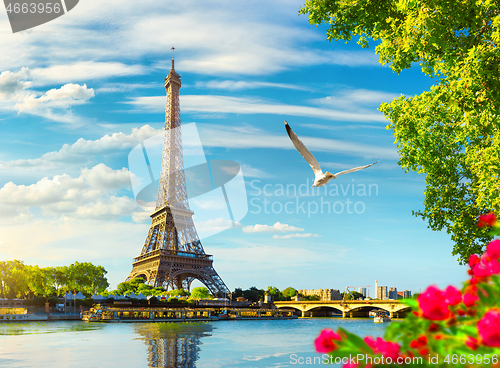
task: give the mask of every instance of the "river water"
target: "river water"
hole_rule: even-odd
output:
[[[382,336],[387,324],[375,324],[372,319],[307,318],[293,320],[278,320],[220,321],[200,323],[88,323],[77,321],[6,323],[0,324],[0,367],[40,368],[47,367],[80,367],[84,368],[101,367],[167,367],[172,368],[271,367],[321,366],[318,362],[320,355],[315,353],[313,344],[314,340],[323,328],[335,329],[342,327],[361,336]]]

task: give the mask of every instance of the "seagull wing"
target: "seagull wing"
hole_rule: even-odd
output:
[[[294,132],[288,124],[285,119],[285,126],[288,134],[291,140],[295,147],[306,161],[308,162],[312,169],[316,177],[324,175],[319,164],[315,158]]]
[[[353,168],[339,172],[333,175],[338,176],[354,172],[367,168],[374,165],[380,161],[378,161],[371,164],[363,166]]]

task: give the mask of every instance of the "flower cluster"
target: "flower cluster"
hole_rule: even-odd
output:
[[[464,283],[462,290],[449,286],[443,290],[434,285],[430,286],[418,296],[418,300],[411,299],[403,301],[414,311],[401,321],[392,323],[388,327],[384,338],[373,338],[369,336],[363,339],[340,328],[338,332],[325,329],[315,341],[316,350],[320,353],[328,353],[337,359],[361,354],[374,358],[381,357],[386,358],[375,362],[367,360],[357,362],[350,361],[343,366],[347,368],[410,364],[407,359],[417,357],[421,360],[418,365],[424,367],[456,367],[491,366],[500,367],[500,240],[496,239],[489,243],[481,256],[472,255],[469,260],[469,271],[470,279]],[[494,214],[490,213],[479,217],[478,227],[492,226],[492,235],[500,235],[500,226]],[[449,356],[468,356],[469,360],[451,360]],[[481,361],[483,356],[494,356],[499,358]]]

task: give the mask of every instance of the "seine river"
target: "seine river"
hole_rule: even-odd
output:
[[[342,327],[361,336],[383,336],[385,324],[376,324],[370,319],[306,318],[297,320],[221,321],[205,323],[88,323],[77,321],[10,323],[0,324],[0,367],[42,368],[47,367],[80,367],[84,368],[101,367],[181,367],[185,368],[254,367],[283,367],[310,366],[315,364],[306,364],[308,358],[321,357],[314,350],[313,341],[322,329]]]

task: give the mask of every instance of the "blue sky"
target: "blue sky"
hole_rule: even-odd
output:
[[[247,192],[248,214],[234,227],[201,240],[206,252],[214,255],[214,266],[228,287],[294,287],[298,289],[337,288],[342,290],[347,286],[369,286],[372,297],[374,282],[417,292],[430,284],[459,285],[466,277],[466,271],[451,255],[452,244],[447,233],[432,232],[421,219],[412,216],[412,210],[421,210],[425,185],[423,175],[402,172],[397,164],[398,154],[386,121],[376,107],[402,94],[418,94],[430,87],[432,80],[424,76],[417,65],[399,75],[378,64],[373,47],[364,50],[354,43],[326,42],[325,27],[310,26],[306,16],[298,16],[301,1],[230,1],[108,2],[85,0],[64,16],[30,30],[12,34],[5,11],[0,11],[0,212],[0,259],[19,259],[42,266],[70,264],[75,261],[88,261],[105,266],[112,287],[124,280],[132,268],[132,258],[139,255],[150,225],[149,212],[136,203],[131,187],[128,155],[135,145],[159,133],[163,126],[165,98],[163,80],[169,71],[174,45],[176,71],[182,76],[181,107],[183,124],[196,123],[207,160],[233,160],[241,165]],[[311,185],[314,174],[287,137],[282,120],[286,119],[325,169],[333,172],[382,160],[375,166],[331,181],[328,192],[338,190],[338,195],[308,196],[279,192],[280,187]],[[279,210],[289,201],[303,201],[312,208],[321,201],[343,202],[344,211],[308,214],[299,209]],[[211,222],[200,223],[200,227],[225,228],[215,215]],[[358,189],[370,186],[378,190],[364,196]],[[358,213],[347,209],[347,200],[357,205]],[[274,208],[264,209],[264,199]]]

